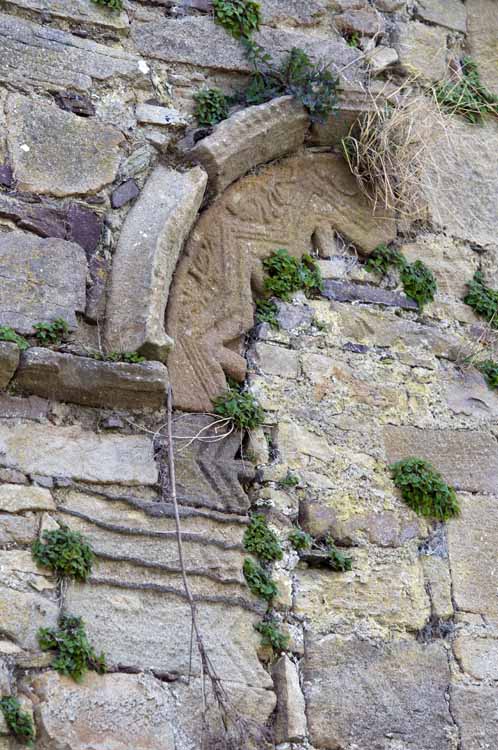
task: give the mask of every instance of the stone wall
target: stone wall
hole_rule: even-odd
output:
[[[495,337],[462,301],[469,278],[480,268],[491,286],[498,287],[496,231],[498,127],[491,117],[478,126],[450,118],[431,158],[434,174],[423,222],[372,207],[349,171],[338,144],[356,118],[415,74],[418,87],[443,79],[466,51],[472,55],[489,90],[498,93],[496,0],[262,0],[263,24],[255,38],[279,61],[293,46],[329,63],[340,79],[339,114],[318,125],[291,96],[234,112],[214,129],[198,128],[192,115],[195,92],[209,84],[230,93],[246,85],[249,68],[240,44],[214,23],[209,0],[126,1],[120,14],[86,0],[5,0],[0,18],[0,325],[15,330],[28,344],[0,340],[0,693],[16,695],[35,720],[39,750],[193,750],[203,746],[203,699],[211,734],[207,747],[224,747],[220,716],[191,641],[191,615],[182,580],[169,472],[163,456],[167,387],[172,384],[175,403],[173,430],[185,564],[207,650],[232,710],[248,733],[265,729],[258,750],[489,750],[498,745],[498,608],[496,594],[498,399],[469,360],[485,345],[495,349]],[[253,508],[263,511],[285,550],[275,569],[274,615],[291,640],[285,654],[272,659],[255,629],[267,607],[248,590],[242,571],[244,533]],[[279,330],[254,323],[254,296],[263,291],[263,259],[280,246],[297,258],[311,251],[318,257],[325,284],[320,298],[279,303]],[[462,516],[446,525],[421,520],[403,504],[387,472],[389,463],[413,454],[429,459],[458,491]],[[107,654],[107,674],[89,673],[80,685],[54,671],[51,654],[39,650],[37,630],[55,625],[62,611],[83,617],[92,643]],[[63,522],[86,535],[98,562],[88,582],[64,586],[32,559],[31,543]],[[439,293],[423,314],[403,292],[395,273],[381,281],[362,262],[381,243],[391,243],[434,270]],[[212,400],[226,389],[227,376],[246,383],[265,410],[265,425],[245,437],[212,417]],[[354,559],[351,572],[336,573],[299,560],[287,537],[296,524],[320,539],[329,536]],[[64,318],[70,330],[61,343],[46,347],[36,336],[36,325]],[[0,750],[20,748],[0,718]],[[285,481],[290,471],[299,479],[292,488]]]

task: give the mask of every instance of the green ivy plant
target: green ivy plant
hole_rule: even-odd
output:
[[[267,300],[256,301],[256,323],[268,323],[273,329],[279,329],[280,327],[277,316],[278,314],[278,307],[274,302]]]
[[[277,297],[287,302],[295,291],[303,290],[308,298],[323,290],[323,282],[320,271],[312,257],[306,253],[300,261],[291,256],[286,249],[277,249],[270,257],[263,260],[263,266],[267,275],[265,279],[265,290],[268,295]]]
[[[12,696],[5,696],[0,699],[0,709],[2,712],[7,726],[9,730],[20,743],[30,747],[34,747],[35,729],[30,715],[26,712],[21,710],[21,706],[17,698]]]
[[[433,273],[422,261],[418,260],[410,264],[399,250],[381,244],[372,253],[365,266],[366,270],[384,276],[388,271],[390,267],[398,268],[405,293],[409,298],[414,300],[422,311],[426,304],[433,301],[438,287]]]
[[[60,577],[70,578],[79,581],[86,581],[91,573],[94,558],[94,554],[90,546],[79,532],[71,531],[67,525],[61,524],[59,529],[44,532],[42,536],[43,541],[37,540],[32,544],[32,553],[35,560],[39,565],[50,568]]]
[[[459,506],[457,497],[454,489],[446,484],[440,474],[429,462],[419,458],[412,457],[402,460],[390,466],[391,475],[395,485],[401,492],[402,497],[409,507],[419,515],[433,518],[443,521],[459,515]]]
[[[275,534],[268,526],[266,518],[263,514],[253,514],[250,519],[250,523],[244,535],[244,548],[264,562],[270,562],[282,559],[283,554],[281,546]]]
[[[341,572],[346,572],[351,570],[353,561],[351,557],[349,557],[340,551],[335,545],[332,540],[329,539],[327,543],[327,550],[329,558],[329,565],[334,571]]]
[[[498,362],[491,360],[485,360],[480,362],[476,363],[476,367],[484,376],[490,388],[494,389],[498,389]]]
[[[15,332],[12,328],[5,326],[0,326],[0,341],[11,342],[17,344],[21,351],[25,351],[29,347],[29,343],[26,339]]]
[[[105,6],[115,11],[121,11],[123,8],[123,0],[92,0],[94,3]]]
[[[291,95],[306,108],[312,121],[323,122],[331,115],[336,113],[338,100],[337,93],[339,81],[323,62],[313,63],[308,55],[301,48],[293,48],[279,66],[275,65],[270,55],[259,45],[252,40],[243,38],[243,42],[247,58],[252,68],[252,74],[249,85],[240,98],[247,105],[256,105],[284,95]]]
[[[473,309],[476,314],[486,319],[492,328],[498,329],[498,291],[492,289],[485,284],[482,272],[476,271],[471,281],[467,283],[468,291],[463,301]]]
[[[261,642],[262,646],[270,647],[277,653],[281,653],[287,649],[289,642],[289,636],[281,632],[278,622],[274,619],[267,619],[257,624],[253,627],[262,635]]]
[[[311,549],[314,540],[312,536],[308,533],[300,529],[295,529],[290,533],[288,538],[293,547],[297,551],[306,550]]]
[[[254,594],[270,602],[278,593],[278,589],[270,574],[265,569],[250,558],[246,558],[243,565],[243,573],[250,590]]]
[[[101,674],[106,672],[106,662],[104,654],[97,656],[87,637],[82,618],[65,615],[60,618],[58,628],[40,628],[37,635],[40,647],[43,651],[53,650],[57,653],[51,666],[61,674],[69,676],[77,682],[81,682],[84,676],[89,669]]]
[[[279,482],[280,486],[290,488],[298,486],[300,482],[300,478],[295,474],[290,471],[288,471],[287,475]]]
[[[465,57],[463,61],[461,78],[457,82],[449,81],[444,81],[437,84],[433,89],[434,95],[441,108],[451,114],[457,114],[462,116],[470,122],[474,124],[482,120],[483,116],[487,114],[498,116],[498,97],[487,90],[481,82],[477,64],[470,57]]]
[[[35,337],[40,345],[43,346],[57,345],[63,342],[69,333],[69,327],[67,322],[63,318],[58,318],[51,322],[41,322],[34,325],[35,333]]]
[[[252,0],[212,0],[215,22],[224,27],[228,33],[237,39],[248,38],[255,32],[259,30],[261,22],[261,8],[259,3]]]
[[[194,94],[194,99],[195,103],[194,114],[199,125],[212,127],[228,117],[230,100],[219,88],[203,89]]]
[[[264,411],[261,406],[257,403],[253,395],[247,391],[243,391],[239,385],[229,380],[229,386],[226,392],[214,400],[214,413],[218,416],[232,420],[234,426],[241,430],[252,430],[262,425],[264,421]]]

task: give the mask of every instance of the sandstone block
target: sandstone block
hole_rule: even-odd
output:
[[[141,104],[136,107],[135,113],[138,121],[147,124],[167,126],[171,128],[185,128],[188,124],[188,119],[177,110],[170,108],[155,105],[145,104]]]
[[[325,122],[313,122],[306,141],[311,145],[325,146],[328,145],[335,145],[340,146],[341,141],[349,132],[353,124],[363,115],[372,110],[372,101],[371,96],[361,91],[351,90],[347,90],[338,93],[338,99],[337,112],[328,117]]]
[[[432,613],[436,618],[447,619],[453,616],[454,612],[451,593],[451,581],[448,560],[434,555],[422,555],[421,559],[431,602]]]
[[[83,249],[77,244],[58,239],[43,239],[20,232],[11,232],[0,236],[0,262],[4,275],[0,289],[0,325],[10,326],[21,334],[34,333],[34,323],[64,318],[72,329],[77,325],[75,313],[85,311],[87,262]]]
[[[451,687],[450,697],[452,710],[461,732],[461,744],[462,750],[487,750],[498,746],[498,724],[495,719],[498,708],[498,691],[495,687],[479,686],[464,686],[456,685]]]
[[[276,25],[280,23],[285,23],[301,27],[317,25],[324,17],[326,10],[326,3],[322,0],[266,0],[262,5],[262,16],[264,25]]]
[[[198,142],[189,155],[195,162],[203,166],[209,175],[210,189],[218,195],[230,184],[256,166],[279,158],[298,149],[302,144],[309,125],[309,119],[303,106],[295,102],[293,98],[289,96],[274,99],[269,102],[242,110],[221,123],[215,128],[214,133]]]
[[[106,8],[93,5],[89,0],[73,0],[69,3],[61,2],[54,0],[7,0],[7,7],[12,6],[41,14],[45,17],[51,17],[60,18],[85,24],[117,30],[127,29],[129,25],[128,14],[124,11],[117,13],[109,13]]]
[[[28,545],[35,541],[38,535],[39,519],[33,514],[29,514],[25,516],[7,515],[1,515],[0,532],[0,545]]]
[[[295,379],[299,373],[299,360],[298,353],[286,348],[269,344],[261,343],[257,343],[254,348],[253,357],[255,365],[268,374],[286,378],[291,378]]]
[[[151,439],[142,435],[98,435],[75,426],[63,427],[31,423],[22,422],[12,425],[0,424],[0,464],[20,470],[27,474],[36,474],[69,478],[92,482],[147,485],[156,483],[158,475],[154,460]]]
[[[164,360],[172,344],[164,331],[164,317],[171,281],[180,252],[197,214],[203,197],[207,179],[206,175],[199,167],[183,173],[159,165],[149,178],[139,198],[128,214],[122,230],[113,262],[110,293],[107,308],[106,336],[109,349],[116,351],[137,351],[152,359]]]
[[[2,51],[2,58],[0,62],[0,80],[23,86],[45,87],[85,91],[91,89],[93,81],[109,81],[115,79],[121,79],[141,86],[147,81],[148,67],[136,56],[123,51],[117,48],[99,44],[61,30],[22,20],[14,16],[0,14],[0,36]]]
[[[31,486],[27,486],[16,484],[0,484],[0,511],[4,512],[13,513],[35,510],[55,510],[55,504],[52,498],[50,491],[41,487]]]
[[[443,476],[446,481],[457,489],[475,492],[495,492],[498,479],[498,447],[494,438],[489,434],[482,432],[458,430],[421,430],[409,427],[397,427],[388,425],[384,429],[384,443],[388,462],[393,463],[404,458],[417,457],[430,461]]]
[[[498,639],[494,638],[481,637],[480,635],[458,634],[454,642],[453,646],[456,658],[466,674],[477,680],[498,680]]]
[[[496,95],[498,95],[498,72],[496,64],[496,35],[495,31],[498,26],[498,5],[492,0],[467,0],[465,7],[467,11],[467,43],[471,57],[477,62],[481,79],[485,86]]]
[[[277,695],[277,711],[275,731],[275,739],[277,743],[298,742],[306,737],[306,723],[305,704],[299,681],[299,677],[296,666],[285,654],[277,661],[272,670],[272,675]]]
[[[442,29],[426,25],[416,21],[398,25],[396,31],[393,45],[398,53],[400,64],[407,74],[417,74],[432,80],[439,80],[444,77],[446,70],[447,45],[446,40],[447,33]]]
[[[123,139],[122,133],[115,128],[105,125],[94,119],[82,118],[40,100],[18,95],[10,95],[7,101],[7,136],[9,153],[19,190],[50,194],[60,197],[76,194],[95,193],[115,179],[120,159],[117,147]],[[47,162],[52,167],[47,171]]]
[[[39,650],[37,632],[40,627],[54,627],[57,623],[59,610],[57,604],[41,594],[25,592],[6,587],[0,585],[0,619],[2,623],[2,636],[11,639],[21,648],[35,651]]]
[[[338,31],[342,33],[357,33],[366,36],[373,36],[384,33],[385,29],[385,22],[382,16],[377,12],[375,8],[368,6],[367,8],[355,10],[351,10],[335,16],[334,15],[333,22]]]
[[[393,48],[388,47],[381,45],[377,46],[366,56],[371,69],[375,74],[379,74],[383,72],[388,68],[396,64],[399,59],[397,51]]]
[[[165,366],[157,362],[141,364],[133,364],[121,362],[108,362],[51,351],[43,348],[34,347],[23,353],[16,378],[16,384],[22,391],[35,394],[48,399],[70,402],[90,406],[119,408],[117,409],[159,408],[164,404],[168,379]]]
[[[309,728],[313,745],[326,750],[335,750],[339,747],[387,748],[386,739],[394,736],[400,745],[418,750],[451,750],[453,723],[445,696],[450,678],[446,652],[442,642],[437,642],[426,646],[414,641],[373,642],[355,638],[347,639],[334,635],[320,637],[312,634],[307,637],[304,670],[304,680],[306,685]]]
[[[15,372],[19,362],[20,351],[16,344],[7,342],[0,341],[0,389],[6,388],[11,380]]]
[[[429,23],[438,25],[465,34],[467,29],[466,18],[466,9],[460,0],[417,0],[416,15],[424,21]]]
[[[416,302],[400,292],[396,292],[381,288],[364,284],[355,284],[348,282],[326,280],[324,284],[324,290],[323,295],[329,299],[341,302],[358,302],[366,304],[375,304],[390,307],[399,307],[403,309],[419,310]]]
[[[42,399],[35,396],[25,397],[15,397],[8,394],[0,394],[0,417],[11,419],[18,419],[39,421],[43,421],[47,416],[49,406],[48,401]],[[11,481],[18,481],[18,478]]]
[[[436,278],[438,288],[437,294],[463,299],[467,291],[467,283],[479,267],[479,257],[468,245],[444,236],[432,234],[426,234],[415,242],[402,245],[400,249],[410,263],[420,259],[429,266]]]

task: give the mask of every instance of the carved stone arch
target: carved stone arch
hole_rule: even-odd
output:
[[[175,395],[175,407],[187,411],[211,411],[213,399],[226,389],[226,374],[240,381],[245,378],[246,364],[241,352],[244,334],[254,325],[253,291],[261,291],[263,280],[262,260],[277,248],[285,248],[296,258],[311,250],[313,236],[319,228],[336,229],[366,254],[382,242],[389,242],[397,234],[393,216],[374,216],[370,205],[361,193],[344,160],[336,154],[304,151],[262,168],[259,173],[245,176],[229,187],[222,196],[202,213],[189,238],[175,273],[166,315],[166,331],[175,341],[175,347],[168,359],[169,372]]]

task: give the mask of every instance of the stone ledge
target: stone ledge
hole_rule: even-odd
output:
[[[121,362],[109,362],[57,352],[43,348],[34,347],[22,354],[20,364],[14,383],[20,390],[45,398],[91,406],[128,409],[141,408],[159,408],[164,404],[168,380],[166,367],[158,362],[142,364],[133,364]]]
[[[357,285],[351,283],[327,280],[324,284],[324,288],[323,295],[328,299],[340,302],[358,302],[368,304],[375,304],[390,307],[397,307],[409,310],[419,310],[418,306],[416,302],[410,299],[404,294],[369,285]]]

